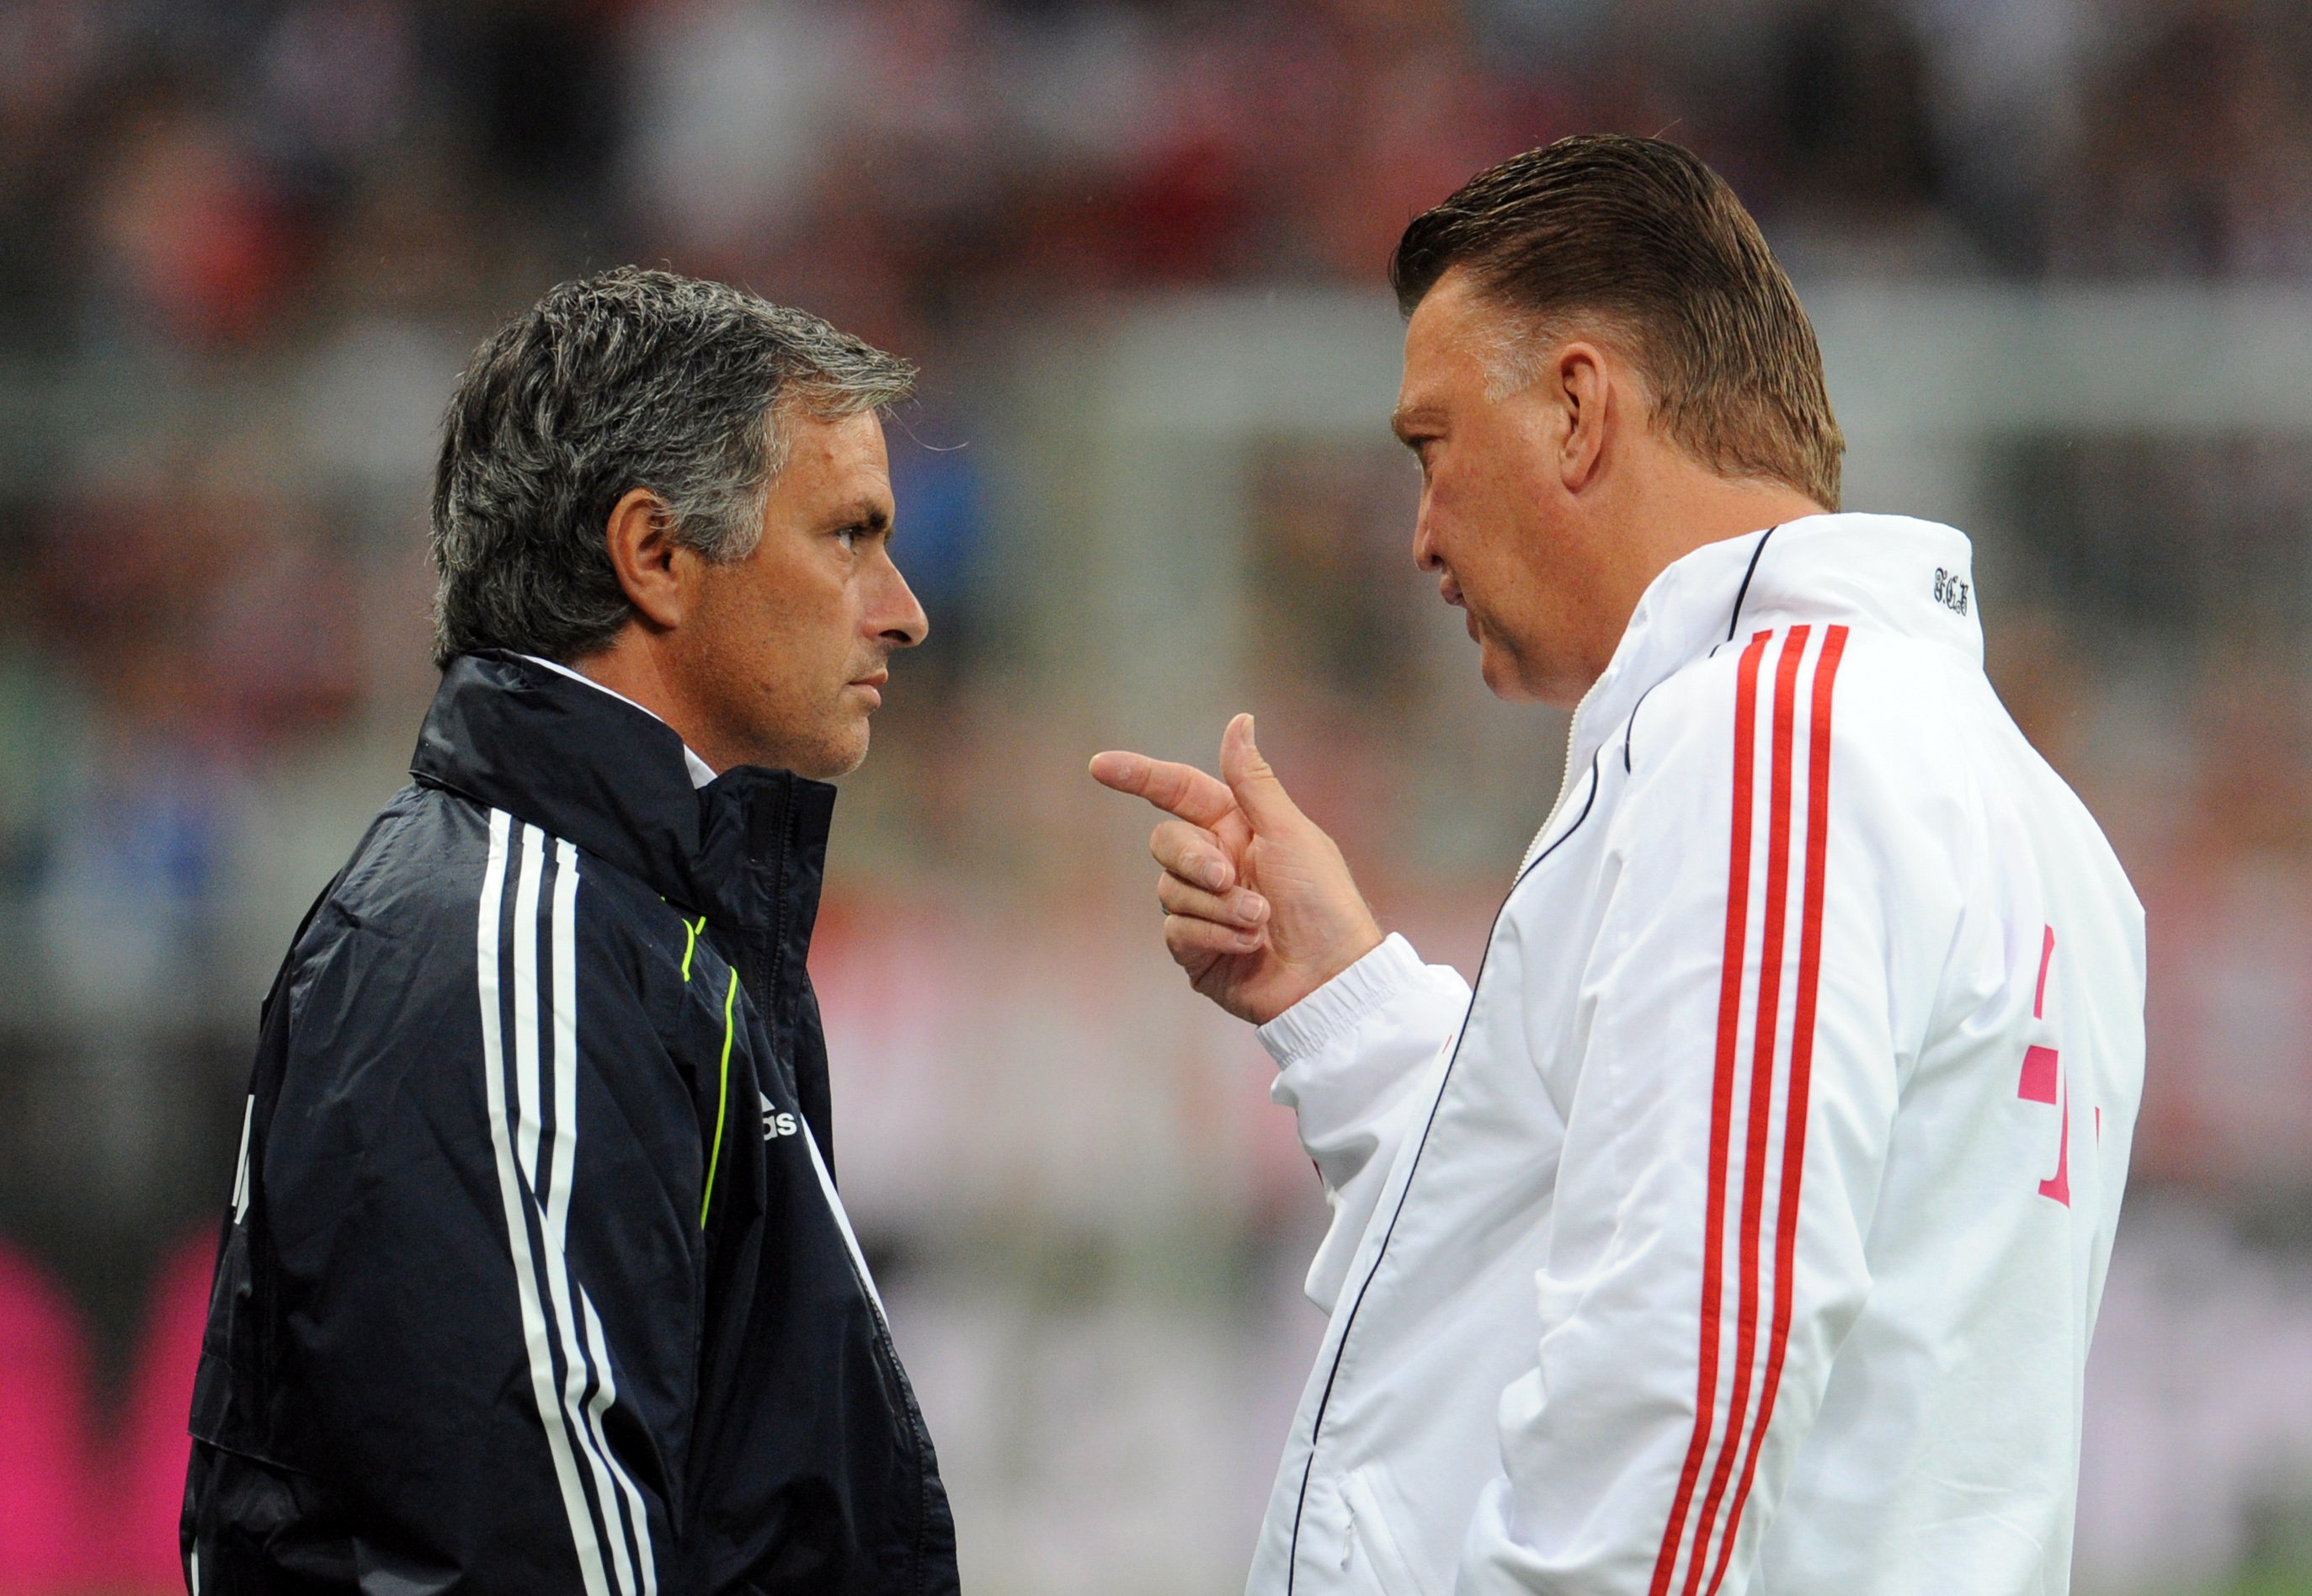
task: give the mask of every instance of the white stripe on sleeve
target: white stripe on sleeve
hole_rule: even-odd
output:
[[[250,1140],[253,1123],[254,1093],[245,1099],[244,1118],[231,1203],[235,1225],[243,1223],[249,1203],[250,1177]]]
[[[832,1178],[808,1124],[805,1121],[802,1124],[804,1139],[815,1173],[848,1251],[859,1282],[871,1301],[879,1315],[884,1313],[883,1304]]]
[[[553,1351],[539,1298],[521,1172],[517,1166],[514,1138],[521,1134],[526,1150],[535,1151],[536,1126],[530,1112],[520,1130],[509,1121],[500,1007],[503,938],[500,925],[509,850],[510,815],[493,809],[488,856],[479,904],[477,942],[477,975],[488,1119],[520,1302],[532,1389],[575,1548],[586,1596],[609,1596],[594,1515],[575,1464],[564,1409],[554,1391]],[[521,891],[518,892],[515,948],[516,1047],[535,1069],[535,917],[538,850],[530,848],[523,862]],[[533,1111],[533,1090],[526,1076],[521,1085],[524,1111]],[[525,920],[533,930],[529,939],[520,934]]]
[[[641,1589],[655,1596],[656,1582],[646,1510],[631,1478],[608,1444],[601,1417],[617,1400],[615,1378],[594,1308],[570,1270],[566,1243],[569,1201],[578,1139],[575,897],[579,878],[576,848],[566,841],[557,841],[552,904],[553,966],[551,1004],[554,1128],[547,1150],[550,1175],[545,1196],[542,1229],[549,1301],[565,1356],[564,1405],[586,1457],[604,1521],[611,1531],[613,1560],[620,1590],[630,1596],[637,1589],[628,1539],[641,1565]],[[586,1387],[590,1373],[594,1385],[590,1398]],[[544,836],[533,832],[542,850]]]

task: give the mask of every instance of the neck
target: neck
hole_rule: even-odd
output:
[[[657,642],[631,620],[605,650],[569,662],[572,668],[636,703],[665,721],[712,769],[722,771],[740,761],[720,759],[704,717],[687,694],[681,691]]]
[[[1803,493],[1778,481],[1724,477],[1700,466],[1681,460],[1677,467],[1651,476],[1640,501],[1631,506],[1625,535],[1615,541],[1625,554],[1619,586],[1625,603],[1615,624],[1616,641],[1646,589],[1672,563],[1703,546],[1825,511],[1822,506]]]
[[[1587,640],[1580,687],[1584,688],[1606,669],[1645,589],[1673,563],[1701,547],[1824,511],[1822,506],[1779,481],[1727,478],[1666,448],[1650,470],[1630,477],[1638,489],[1611,519],[1602,543],[1608,557],[1592,633]]]
[[[1824,507],[1789,485],[1771,480],[1726,478],[1696,465],[1657,477],[1632,519],[1634,535],[1627,542],[1643,571],[1636,590],[1640,592],[1670,563],[1700,547],[1793,519],[1824,513]]]

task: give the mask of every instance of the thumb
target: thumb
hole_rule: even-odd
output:
[[[1244,712],[1232,720],[1223,733],[1221,754],[1221,773],[1256,833],[1300,818],[1300,812],[1271,766],[1261,754],[1254,739],[1254,716]]]

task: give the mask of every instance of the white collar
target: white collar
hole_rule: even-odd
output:
[[[1567,764],[1555,803],[1524,860],[1529,865],[1585,769],[1607,737],[1651,688],[1686,665],[1759,629],[1800,622],[1847,622],[1955,647],[1979,668],[1984,646],[1969,539],[1952,528],[1906,517],[1847,512],[1806,516],[1761,531],[1708,544],[1669,563],[1645,589],[1607,667],[1577,705],[1570,729]]]
[[[1980,667],[1983,641],[1969,540],[1952,528],[1906,517],[1849,512],[1817,514],[1700,547],[1668,565],[1643,593],[1609,664],[1588,693],[1577,716],[1596,737],[1618,722],[1651,688],[1692,660],[1756,630],[1799,622],[1848,622],[1951,646]]]
[[[663,718],[624,694],[564,664],[536,655],[521,653],[521,658],[539,665],[600,691],[665,723]],[[685,763],[694,789],[701,789],[716,780],[718,775],[686,742],[682,748]]]

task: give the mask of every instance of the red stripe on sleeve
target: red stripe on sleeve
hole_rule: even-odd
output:
[[[1810,1077],[1819,988],[1827,845],[1833,689],[1850,629],[1837,624],[1828,628],[1812,680],[1805,875],[1798,988],[1795,999],[1779,1208],[1776,1223],[1775,1299],[1757,1418],[1708,1590],[1714,1596],[1725,1574],[1755,1475],[1766,1426],[1771,1421],[1785,1358],[1792,1306],[1792,1278],[1810,1095]]]
[[[1747,925],[1753,817],[1756,689],[1761,660],[1771,632],[1756,632],[1740,657],[1736,693],[1732,769],[1732,810],[1719,1021],[1712,1097],[1712,1139],[1708,1168],[1707,1223],[1700,1308],[1700,1359],[1695,1426],[1651,1579],[1651,1596],[1664,1596],[1672,1577],[1703,1461],[1708,1450],[1716,1397],[1725,1188]]]
[[[1741,1252],[1737,1337],[1727,1432],[1703,1503],[1684,1591],[1690,1596],[1701,1587],[1706,1555],[1745,1433],[1757,1340],[1761,1229],[1765,1188],[1766,1144],[1771,1115],[1788,909],[1794,728],[1799,671],[1811,632],[1801,624],[1787,632],[1778,660],[1772,737],[1772,768],[1765,929],[1762,938],[1739,1225]]]

